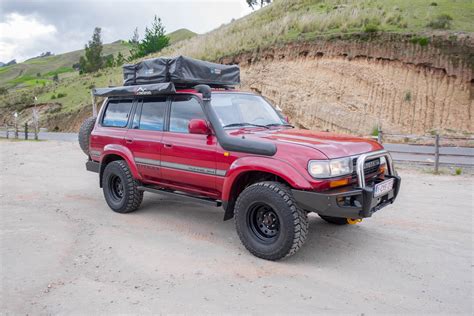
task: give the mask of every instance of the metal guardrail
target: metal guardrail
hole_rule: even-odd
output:
[[[424,136],[405,134],[396,134],[384,133],[379,127],[378,131],[378,135],[376,137],[378,142],[382,143],[385,137],[391,137],[416,140],[428,140],[433,142],[429,145],[421,145],[414,143],[403,143],[409,145],[430,146],[434,147],[433,152],[422,151],[418,152],[414,151],[395,151],[391,150],[390,152],[395,153],[415,155],[433,155],[434,160],[433,163],[435,173],[439,173],[440,159],[441,156],[446,157],[463,157],[473,159],[474,163],[474,154],[466,153],[468,154],[456,153],[444,153],[440,152],[440,148],[445,149],[449,147],[440,147],[440,140],[466,141],[470,141],[474,142],[474,137],[468,137],[446,136],[441,135],[437,134],[430,136]],[[467,146],[462,148],[468,148]],[[418,162],[417,160],[412,162]]]
[[[22,130],[19,129],[18,126],[12,126],[8,125],[0,126],[0,132],[5,132],[7,140],[8,139],[10,138],[19,139],[20,133],[24,134],[24,139],[28,141],[29,135],[29,130],[30,126],[26,123],[25,123]],[[34,127],[33,126],[34,139],[38,141],[38,133]]]

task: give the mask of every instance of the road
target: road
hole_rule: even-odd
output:
[[[434,147],[432,146],[397,144],[384,143],[384,147],[390,151],[395,161],[404,162],[413,162],[427,164],[433,164],[434,160]],[[474,166],[474,148],[460,147],[440,147],[440,163],[445,165],[460,166]],[[39,139],[66,141],[77,142],[77,133],[72,133],[39,132]],[[6,137],[6,132],[0,132],[0,137]],[[35,134],[29,133],[29,138],[32,140]],[[20,138],[24,138],[24,134],[20,132]]]
[[[85,157],[75,142],[13,142],[0,139],[0,270],[1,284],[0,307],[2,314],[123,314],[127,313],[234,314],[323,314],[334,313],[357,314],[457,314],[472,315],[473,279],[473,227],[473,178],[466,176],[436,176],[409,169],[399,170],[403,180],[398,202],[357,225],[340,227],[325,223],[315,214],[310,214],[310,232],[305,245],[296,255],[279,262],[270,262],[251,256],[241,244],[231,221],[222,222],[223,210],[163,196],[146,193],[142,206],[137,212],[124,215],[114,213],[108,208],[98,187],[97,175],[84,170]]]

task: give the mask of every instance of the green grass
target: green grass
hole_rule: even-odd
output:
[[[69,72],[73,72],[75,70],[71,67],[61,67],[53,71],[51,71],[41,76],[46,77],[52,77],[57,74],[57,75]]]

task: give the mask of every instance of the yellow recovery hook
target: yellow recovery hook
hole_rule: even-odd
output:
[[[357,219],[347,218],[347,223],[351,225],[355,225],[356,224],[362,222],[362,219]]]

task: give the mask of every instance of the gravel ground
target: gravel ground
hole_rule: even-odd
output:
[[[85,157],[75,143],[50,141],[40,142],[13,142],[2,140],[0,144],[1,280],[0,313],[9,314],[170,313],[208,314],[213,313],[277,313],[281,314],[346,313],[410,313],[473,314],[473,274],[473,176],[435,176],[410,169],[401,169],[402,189],[397,203],[358,225],[342,227],[329,225],[314,215],[310,215],[310,234],[304,247],[294,256],[279,262],[269,262],[253,257],[240,244],[232,221],[222,222],[223,210],[147,193],[140,211],[126,215],[115,214],[108,208],[98,187],[97,175],[84,170]]]

